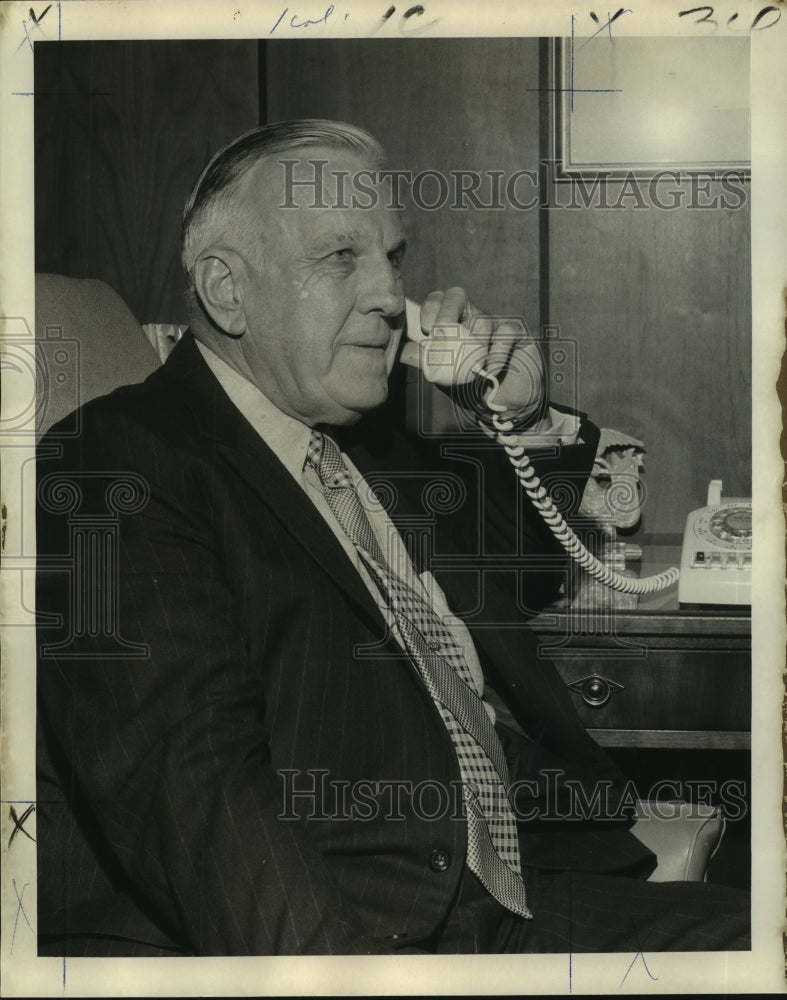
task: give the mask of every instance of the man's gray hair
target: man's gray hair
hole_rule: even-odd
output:
[[[261,256],[261,233],[249,233],[250,215],[232,203],[242,177],[259,161],[299,149],[316,146],[356,153],[373,165],[379,165],[384,158],[384,152],[377,140],[363,129],[348,123],[318,119],[300,119],[260,126],[238,136],[213,156],[198,179],[185,205],[181,235],[181,257],[187,283],[187,300],[190,307],[194,304],[194,268],[199,254],[214,242],[225,241]]]

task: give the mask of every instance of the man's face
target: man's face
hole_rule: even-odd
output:
[[[317,148],[296,151],[285,158],[301,160],[294,177],[312,179],[316,174],[308,159],[329,160],[324,173],[323,208],[313,207],[321,200],[310,187],[295,187],[293,192],[285,192],[285,169],[277,161],[263,162],[251,171],[242,192],[250,219],[258,218],[259,246],[251,261],[244,256],[243,301],[247,329],[239,341],[245,372],[279,408],[306,423],[349,424],[386,400],[390,373],[401,334],[401,324],[391,323],[405,308],[400,266],[405,244],[399,213],[385,206],[382,191],[372,208],[335,207],[343,203],[331,172],[367,170],[370,165],[352,155]],[[285,195],[299,206],[284,209]],[[348,182],[344,203],[350,202],[352,189]]]

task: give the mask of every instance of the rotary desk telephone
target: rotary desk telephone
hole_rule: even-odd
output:
[[[722,480],[712,480],[708,486],[707,506],[693,511],[688,515],[683,543],[678,594],[680,605],[751,605],[752,551],[752,511],[751,500],[747,498],[722,498]]]

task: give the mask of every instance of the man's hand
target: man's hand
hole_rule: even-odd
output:
[[[470,302],[464,290],[457,287],[444,292],[432,292],[420,308],[420,323],[412,322],[413,310],[408,302],[407,342],[402,350],[401,361],[419,368],[427,380],[450,391],[463,386],[469,387],[456,393],[473,407],[473,397],[486,404],[493,402],[504,407],[501,416],[520,427],[527,424],[542,411],[545,391],[545,367],[539,347],[531,337],[521,317],[498,317],[485,314]],[[483,378],[481,371],[496,376],[500,383],[498,391],[493,393],[493,383]],[[471,393],[472,387],[480,385],[480,393]]]

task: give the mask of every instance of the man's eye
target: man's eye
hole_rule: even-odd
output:
[[[354,251],[350,248],[343,248],[333,252],[330,256],[334,259],[344,262],[348,262],[354,259]]]
[[[401,268],[405,255],[405,250],[403,249],[392,251],[388,256],[391,263],[394,269],[398,270]]]

